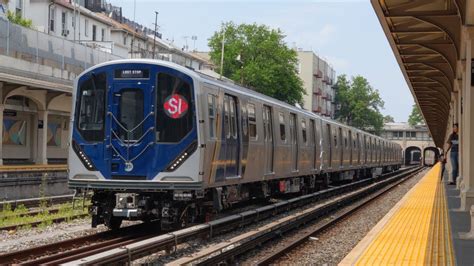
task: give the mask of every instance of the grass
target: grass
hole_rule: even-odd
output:
[[[14,209],[8,204],[4,205],[3,209],[0,213],[0,227],[18,225],[25,224],[19,229],[31,228],[30,223],[37,222],[41,222],[38,226],[39,228],[43,228],[48,226],[52,224],[54,219],[59,218],[66,218],[66,222],[73,220],[74,216],[78,215],[87,214],[88,211],[87,208],[89,204],[86,200],[86,204],[83,209],[82,203],[82,199],[76,199],[73,209],[73,202],[64,203],[62,204],[49,207],[44,203],[40,204],[39,208],[40,212],[35,215],[28,215],[29,210],[25,206],[21,205]],[[54,213],[49,213],[48,210],[53,209],[58,209],[58,212]]]

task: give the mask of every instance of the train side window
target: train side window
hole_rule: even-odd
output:
[[[257,129],[256,118],[255,105],[250,103],[247,105],[248,113],[248,118],[249,134],[250,138],[254,140],[257,138]]]
[[[229,99],[228,97],[224,97],[224,129],[226,138],[229,139],[231,135],[230,115],[229,112]]]
[[[181,141],[187,134],[191,132],[194,126],[194,109],[192,87],[190,83],[179,77],[165,73],[160,73],[157,75],[156,106],[156,141],[163,143],[171,143]]]
[[[209,127],[209,137],[213,139],[217,138],[216,137],[215,135],[216,129],[216,121],[217,123],[216,116],[217,109],[216,106],[216,96],[212,94],[208,94],[208,107]]]
[[[237,139],[237,120],[235,111],[236,109],[236,103],[233,97],[230,97],[230,103],[229,101],[230,107],[230,122],[231,134],[234,139]]]
[[[307,137],[306,122],[303,118],[301,122],[302,135],[303,143],[307,144]]]
[[[280,137],[283,142],[286,142],[286,136],[285,119],[284,114],[280,112],[279,115],[280,131]]]

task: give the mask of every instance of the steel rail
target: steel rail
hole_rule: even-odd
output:
[[[150,227],[154,230],[155,223],[149,224],[141,224],[124,227],[116,231],[106,231],[98,233],[61,241],[8,253],[0,254],[0,265],[16,264],[18,263],[35,265],[44,264],[58,260],[63,257],[68,257],[72,258],[74,255],[83,254],[97,248],[116,243],[120,243],[121,244],[128,240],[133,239],[133,237],[138,236],[137,233],[149,232]]]
[[[329,227],[386,192],[417,173],[423,169],[419,168],[390,178],[346,194],[316,205],[308,209],[301,211],[294,215],[284,217],[267,225],[262,226],[257,229],[242,234],[224,242],[214,245],[209,248],[169,263],[169,265],[217,265],[222,262],[234,261],[234,258],[243,254],[269,240],[282,235],[282,234],[316,220],[326,217],[330,214],[347,207],[351,206],[353,207],[346,210],[326,221],[314,232],[306,234],[297,241],[278,250],[272,255],[257,264],[267,265],[286,252],[299,244],[309,236],[325,229]]]
[[[282,201],[252,210],[229,216],[213,221],[172,232],[127,245],[83,258],[65,263],[65,265],[79,265],[104,264],[124,262],[130,262],[133,260],[161,250],[177,249],[177,245],[191,239],[198,237],[212,237],[216,235],[233,229],[237,226],[243,226],[265,219],[278,213],[286,212],[297,207],[303,206],[309,203],[328,198],[359,189],[363,187],[383,182],[388,180],[392,180],[392,176],[406,175],[419,170],[417,167],[403,169],[399,171],[386,174],[377,177],[365,179],[348,184],[335,187],[313,193]]]

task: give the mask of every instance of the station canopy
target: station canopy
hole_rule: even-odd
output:
[[[400,67],[425,119],[436,145],[442,148],[446,132],[449,115],[450,103],[456,77],[456,69],[460,53],[461,26],[464,22],[464,17],[466,5],[465,0],[371,0],[374,8],[395,55]]]

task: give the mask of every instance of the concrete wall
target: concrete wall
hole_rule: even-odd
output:
[[[44,189],[44,196],[54,196],[72,194],[74,192],[67,187],[67,173],[63,172],[58,172],[54,173],[50,173],[44,180],[42,176],[34,175],[27,176],[23,175],[20,177],[4,177],[0,178],[0,201],[16,200],[41,197],[40,189]]]

